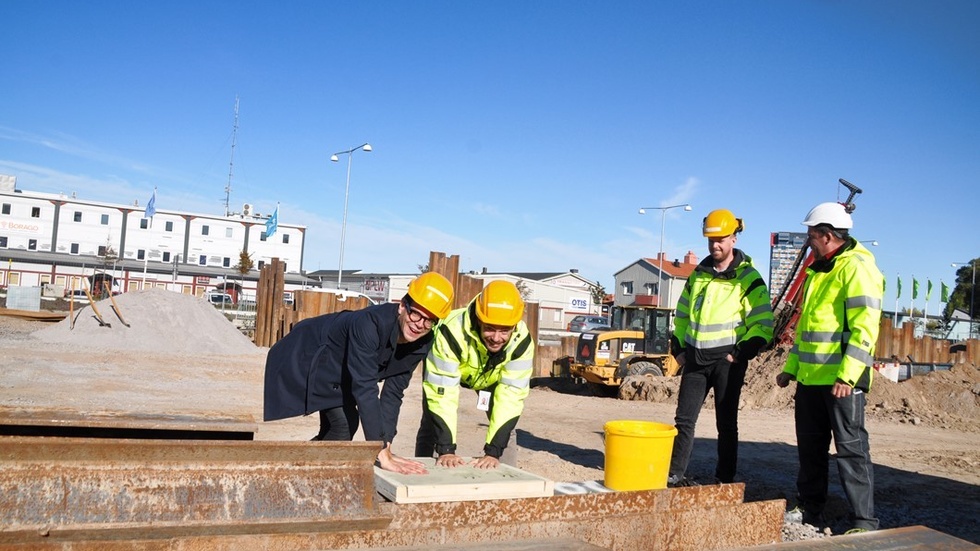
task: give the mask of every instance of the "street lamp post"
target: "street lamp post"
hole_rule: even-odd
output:
[[[879,242],[876,240],[862,240],[859,242],[870,244],[871,246],[875,246],[875,247],[879,245]]]
[[[971,298],[970,305],[970,327],[969,338],[972,339],[974,335],[974,306],[975,300],[976,278],[976,264],[975,260],[970,262],[957,262],[951,263],[951,267],[963,266],[968,264],[972,266]]]
[[[663,306],[662,296],[663,270],[662,271],[664,253],[663,248],[663,243],[665,228],[665,219],[667,211],[674,208],[682,208],[686,211],[691,211],[692,207],[688,204],[680,204],[671,206],[657,207],[643,207],[639,209],[639,214],[646,214],[646,210],[660,210],[662,214],[662,224],[660,238],[660,247],[658,255],[659,266],[658,285],[657,293],[658,299],[657,306]]]
[[[342,281],[342,275],[345,243],[349,193],[352,153],[358,150],[362,150],[366,152],[371,152],[373,147],[368,143],[364,143],[359,146],[333,154],[330,159],[333,162],[339,162],[339,155],[347,155],[348,159],[345,190],[344,211],[343,216],[339,263],[337,283],[337,288],[340,289]]]

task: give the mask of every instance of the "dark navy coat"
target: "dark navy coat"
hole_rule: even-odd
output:
[[[425,358],[432,344],[432,332],[413,342],[399,345],[398,303],[371,306],[357,311],[345,311],[303,320],[269,350],[266,363],[264,397],[264,420],[269,421],[309,414],[355,402],[366,440],[391,442],[396,432],[397,420],[404,394],[416,366]],[[384,380],[384,384],[379,396],[378,382]]]

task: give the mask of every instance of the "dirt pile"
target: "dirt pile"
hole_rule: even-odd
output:
[[[195,355],[236,355],[266,352],[256,346],[208,302],[198,297],[157,289],[124,293],[114,297],[120,315],[115,314],[110,298],[82,307],[75,305],[74,320],[70,317],[56,324],[34,332],[33,337],[45,342],[108,350],[148,351]],[[95,313],[96,308],[106,325],[100,324]]]
[[[876,376],[868,400],[868,415],[900,422],[980,432],[980,369],[970,364],[957,364],[952,369],[934,372],[897,383],[891,381],[882,376]],[[793,406],[793,387],[780,388],[775,385],[775,376],[782,370],[788,351],[787,347],[779,347],[761,354],[749,364],[741,397],[740,409],[757,409],[790,410]],[[678,377],[670,378],[641,376],[626,378],[620,388],[619,399],[671,403],[675,403],[680,381]],[[710,391],[704,407],[713,408],[713,396]]]

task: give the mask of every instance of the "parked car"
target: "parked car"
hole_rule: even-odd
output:
[[[88,301],[88,297],[84,289],[77,289],[75,290],[69,290],[65,295],[66,300],[72,300],[76,302],[83,301]]]
[[[567,330],[571,332],[580,332],[596,330],[607,330],[611,328],[608,316],[580,315],[572,319],[567,326]]]
[[[229,305],[233,304],[233,300],[231,295],[226,293],[212,293],[207,296],[208,301],[213,304],[225,304]]]

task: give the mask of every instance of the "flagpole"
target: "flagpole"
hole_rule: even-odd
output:
[[[910,318],[913,322],[913,336],[914,334],[914,305],[915,283],[915,278],[913,273],[912,276],[912,288],[910,294],[910,303],[909,314]]]
[[[901,283],[900,274],[897,274],[897,278],[895,306],[895,323],[893,324],[895,329],[899,329],[901,326],[900,320],[899,305],[899,301],[901,290]]]

